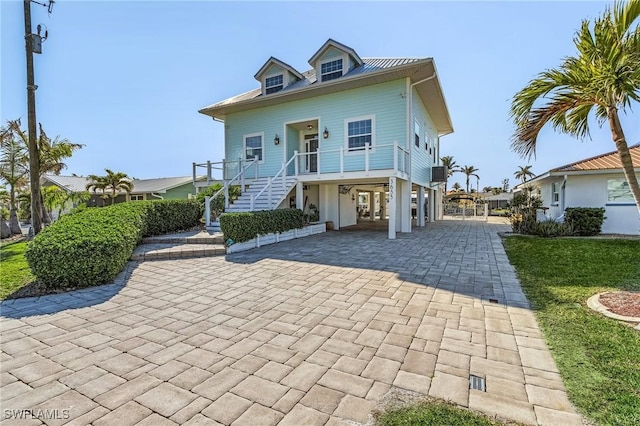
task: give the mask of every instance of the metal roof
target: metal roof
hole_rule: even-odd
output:
[[[144,179],[132,179],[133,189],[131,194],[139,194],[155,192],[162,193],[173,188],[192,182],[193,176],[186,176],[184,177],[175,177]],[[91,182],[87,177],[77,176],[43,175],[43,179],[63,189],[73,192],[81,192],[86,191],[86,185]]]
[[[363,58],[363,64],[351,70],[340,78],[318,84],[314,69],[302,72],[304,78],[275,93],[265,96],[260,88],[255,89],[218,102],[201,109],[200,113],[224,120],[227,114],[240,111],[277,104],[310,96],[315,96],[384,82],[396,79],[409,77],[414,81],[419,81],[434,74],[438,75],[432,58]],[[440,135],[453,132],[453,128],[438,77],[422,85],[416,86],[419,93],[422,98],[429,101],[428,109]]]
[[[603,154],[583,160],[549,170],[552,172],[559,172],[589,170],[599,170],[622,169],[622,164],[617,151],[618,150]],[[629,147],[629,151],[631,155],[632,161],[634,168],[640,168],[640,143]]]
[[[583,174],[599,174],[622,171],[622,165],[617,150],[572,163],[556,168],[550,170],[514,187],[514,192],[526,186],[540,182],[550,177],[555,176]],[[628,147],[631,156],[633,165],[636,172],[640,169],[640,143]]]

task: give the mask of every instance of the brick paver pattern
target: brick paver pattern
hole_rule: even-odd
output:
[[[453,401],[459,405],[528,424],[583,424],[567,398],[561,379],[497,234],[507,226],[473,221],[442,221],[389,241],[385,232],[363,231],[331,232],[223,257],[134,263],[112,284],[59,295],[1,302],[1,399],[3,423],[10,424],[132,424],[316,425],[367,423],[376,404],[394,387]],[[486,392],[469,389],[469,374],[486,378]]]

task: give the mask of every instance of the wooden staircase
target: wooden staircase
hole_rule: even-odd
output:
[[[286,177],[283,185],[281,177],[273,182],[270,189],[268,188],[269,178],[259,178],[251,182],[248,189],[243,192],[241,196],[232,203],[225,211],[230,213],[233,212],[244,212],[260,210],[271,210],[276,209],[287,196],[297,182],[297,177]],[[259,196],[255,200],[252,208],[251,202],[254,196]]]

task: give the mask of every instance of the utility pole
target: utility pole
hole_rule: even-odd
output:
[[[38,146],[37,141],[35,92],[37,88],[34,81],[33,46],[33,39],[31,27],[31,0],[24,0],[25,37],[26,47],[27,84],[28,134],[29,170],[31,201],[31,222],[34,234],[39,233],[42,227],[41,209],[40,174],[40,163]]]

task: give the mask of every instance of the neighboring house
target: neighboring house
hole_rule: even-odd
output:
[[[454,132],[433,58],[362,58],[350,47],[329,39],[308,59],[312,69],[301,73],[281,60],[270,57],[254,76],[261,87],[203,108],[199,112],[225,124],[225,146],[224,177],[228,184],[248,185],[248,190],[226,211],[242,211],[293,206],[305,210],[312,204],[318,207],[321,221],[332,221],[335,229],[357,224],[358,192],[368,192],[380,201],[380,217],[389,219],[389,238],[395,238],[395,232],[411,232],[411,197],[414,192],[419,200],[426,195],[435,202],[429,203],[428,220],[434,220],[440,214],[434,206],[441,206],[439,186],[445,177],[432,178],[432,169],[439,165],[439,137]],[[418,214],[418,226],[424,226],[425,214]]]
[[[498,194],[486,193],[481,194],[481,198],[487,202],[488,206],[490,216],[493,210],[501,211],[508,208],[510,203],[513,199],[513,192],[503,192]],[[502,212],[498,213],[502,215]]]
[[[123,191],[119,191],[115,199],[115,203],[127,201],[167,199],[187,199],[195,196],[195,190],[192,176],[187,176],[183,177],[176,177],[149,179],[132,179],[133,188],[130,195]],[[42,187],[52,186],[56,186],[61,188],[68,192],[86,192],[86,186],[91,182],[88,178],[80,176],[72,176],[44,175],[41,180]],[[109,205],[111,202],[110,193],[104,194],[100,191],[93,191],[90,191],[91,197],[87,204],[89,206],[98,206]]]
[[[547,207],[546,216],[554,219],[563,215],[565,208],[570,207],[604,207],[606,219],[603,224],[602,233],[628,234],[640,234],[638,215],[637,207],[623,172],[621,163],[617,151],[607,153],[559,167],[551,170],[517,186],[516,190],[531,186],[539,190],[543,203],[543,207]],[[629,147],[636,174],[640,173],[640,143]]]

